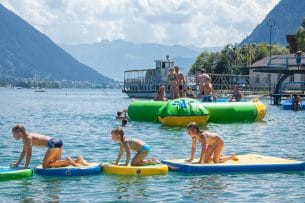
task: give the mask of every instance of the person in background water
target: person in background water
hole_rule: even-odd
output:
[[[302,109],[301,101],[301,97],[299,95],[295,94],[292,96],[292,110],[296,111]]]
[[[201,91],[202,89],[201,95],[202,93],[202,101],[205,102],[212,102],[216,100],[216,93],[211,83],[211,78],[207,77],[209,78],[206,78],[206,82],[202,85]]]
[[[156,93],[154,100],[157,101],[167,101],[166,94],[166,90],[165,85],[164,87],[163,85],[159,87]]]
[[[124,127],[126,126],[128,122],[127,118],[123,118],[122,121],[122,122],[121,126]]]
[[[236,102],[242,101],[241,100],[243,96],[243,95],[238,85],[234,85],[233,87],[233,91],[232,96],[229,101],[231,102],[235,101]]]
[[[173,99],[177,98],[177,94],[178,88],[177,86],[178,82],[178,78],[176,73],[175,72],[174,68],[170,68],[169,71],[169,72],[168,76],[167,81],[170,86],[170,91],[171,99]]]
[[[177,80],[178,92],[177,97],[183,97],[183,91],[185,84],[185,80],[184,76],[182,72],[180,72],[180,68],[177,66],[174,67],[175,71],[175,72],[177,76]]]
[[[196,99],[196,96],[194,92],[190,86],[188,86],[185,92],[185,95],[187,98],[191,98]]]
[[[198,124],[194,122],[192,122],[187,125],[188,134],[192,139],[191,155],[190,159],[186,160],[188,162],[192,162],[194,159],[195,154],[198,140],[201,144],[201,153],[199,161],[198,164],[208,163],[212,161],[215,163],[222,163],[228,160],[232,160],[236,161],[239,160],[237,156],[233,154],[229,156],[223,156],[222,154],[224,147],[224,141],[221,136],[218,135],[218,134],[200,130]]]
[[[197,84],[199,88],[199,92],[201,92],[198,94],[201,94],[202,90],[203,89],[201,89],[203,85],[206,81],[206,78],[209,78],[209,76],[206,72],[206,69],[202,69],[198,72],[200,73],[196,76],[196,84]]]
[[[303,54],[301,50],[300,50],[296,52],[295,55],[296,59],[296,63],[299,71],[301,65],[301,61]]]
[[[127,109],[122,110],[124,111],[118,111],[116,117],[116,119],[120,119],[127,118]]]
[[[88,162],[81,156],[74,160],[69,157],[64,160],[61,160],[63,142],[61,140],[56,138],[52,138],[48,136],[36,133],[27,133],[25,127],[22,125],[17,125],[12,128],[12,132],[13,136],[16,140],[22,139],[23,143],[23,149],[17,162],[11,165],[11,167],[18,167],[24,158],[26,158],[26,160],[24,168],[29,168],[31,160],[32,154],[32,150],[33,146],[48,147],[48,149],[45,155],[42,163],[42,167],[44,168],[63,167],[71,165],[74,166],[82,166],[80,165],[89,166]]]
[[[150,148],[146,143],[139,139],[133,138],[129,138],[124,135],[124,130],[120,127],[116,128],[114,128],[111,132],[113,142],[114,141],[120,143],[120,150],[116,161],[114,164],[118,165],[124,153],[125,150],[126,152],[126,160],[124,165],[128,166],[130,159],[131,154],[131,150],[132,150],[136,151],[136,155],[134,157],[131,162],[131,166],[153,165],[161,163],[157,160],[158,159],[153,158],[149,160],[144,160],[147,156],[149,154]]]

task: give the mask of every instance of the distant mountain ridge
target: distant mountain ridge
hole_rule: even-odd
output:
[[[270,25],[272,25],[271,36],[271,40],[272,44],[276,44],[286,46],[287,44],[286,35],[296,34],[297,30],[301,25],[304,17],[305,17],[305,0],[281,0],[269,13],[263,21],[255,28],[253,32],[240,43],[240,45],[252,43],[263,43],[261,42],[270,43]]]
[[[69,54],[57,45],[45,35],[41,33],[29,24],[0,4],[0,17],[1,21],[0,26],[0,77],[19,78],[33,78],[36,76],[41,79],[60,80],[70,80],[89,81],[101,84],[105,84],[113,81],[113,80],[100,74],[100,73],[85,65],[80,63]]]
[[[155,60],[161,59],[165,59],[168,54],[170,59],[174,60],[176,65],[180,66],[186,73],[195,61],[201,50],[182,46],[180,45],[174,45],[170,46],[153,43],[148,43],[138,44],[121,40],[117,40],[109,41],[105,40],[99,43],[72,45],[59,44],[60,46],[80,61],[94,68],[100,72],[108,76],[119,80],[123,80],[123,73],[125,70],[151,68],[155,68]]]

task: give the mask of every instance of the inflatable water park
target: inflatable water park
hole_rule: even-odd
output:
[[[147,121],[154,122],[158,121],[167,126],[185,126],[191,122],[195,122],[199,124],[203,124],[209,122],[219,123],[242,122],[251,122],[263,120],[267,112],[265,104],[258,100],[254,100],[246,102],[209,102],[205,103],[191,98],[181,98],[173,100],[167,102],[163,101],[143,100],[136,100],[130,103],[128,107],[128,115],[131,120],[138,121]]]

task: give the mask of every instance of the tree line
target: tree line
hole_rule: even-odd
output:
[[[243,74],[247,74],[247,67],[248,67],[255,62],[264,58],[265,57],[270,55],[270,48],[272,55],[284,55],[289,54],[289,48],[279,45],[271,45],[271,46],[267,43],[259,43],[261,44],[252,43],[250,44],[245,44],[241,46],[237,44],[227,44],[222,50],[218,52],[214,52],[204,51],[198,56],[195,62],[190,69],[189,73],[194,74],[201,69],[206,69],[207,73],[218,74],[234,74],[238,75]],[[298,28],[296,36],[297,40],[297,46],[299,50],[305,52],[305,19],[304,17],[302,25]]]

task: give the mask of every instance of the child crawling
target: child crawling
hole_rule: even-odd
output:
[[[18,125],[14,127],[13,126],[12,131],[13,137],[17,140],[22,139],[23,143],[23,149],[17,162],[11,165],[11,167],[17,167],[21,163],[24,158],[26,158],[25,167],[23,167],[28,169],[31,161],[32,153],[32,147],[34,146],[49,147],[44,157],[42,164],[42,168],[63,167],[71,165],[74,166],[82,166],[80,165],[89,166],[88,162],[81,156],[74,160],[70,157],[66,158],[65,160],[61,160],[63,142],[61,140],[56,138],[52,138],[48,136],[36,133],[27,133],[23,125]]]
[[[189,136],[192,138],[191,158],[186,161],[188,162],[192,162],[194,158],[196,149],[197,141],[201,142],[202,146],[201,150],[201,154],[199,162],[200,164],[207,163],[211,162],[212,161],[215,163],[222,163],[228,160],[233,160],[237,161],[238,157],[233,154],[229,156],[222,156],[222,154],[224,147],[224,141],[221,136],[218,135],[218,134],[200,130],[198,124],[194,122],[192,122],[188,124],[187,128]]]
[[[145,144],[142,140],[134,138],[129,138],[124,135],[124,132],[122,128],[118,127],[119,128],[115,128],[111,131],[112,139],[113,141],[121,143],[120,144],[120,149],[117,160],[116,160],[115,164],[118,165],[123,155],[124,151],[126,151],[126,160],[125,165],[127,166],[128,165],[130,160],[131,150],[133,150],[137,152],[131,162],[131,166],[153,165],[161,163],[159,161],[154,158],[153,158],[149,160],[144,160],[145,158],[149,153],[150,149],[149,145]]]

